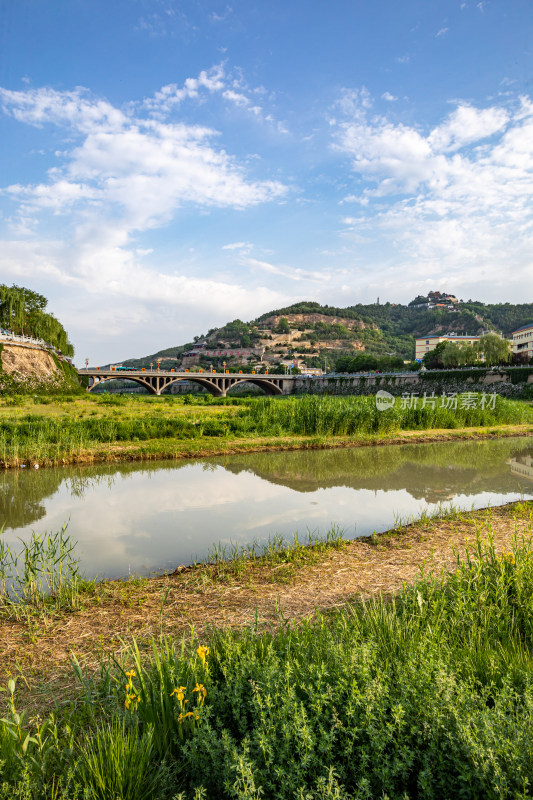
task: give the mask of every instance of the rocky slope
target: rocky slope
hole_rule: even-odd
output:
[[[20,343],[0,342],[0,394],[6,395],[13,394],[72,391],[80,388],[76,371],[67,361],[61,360],[53,353],[37,346]]]

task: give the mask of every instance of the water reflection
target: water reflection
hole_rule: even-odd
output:
[[[398,515],[406,517],[450,499],[466,508],[498,503],[533,494],[533,450],[524,439],[376,447],[369,448],[254,454],[193,461],[124,464],[5,472],[0,475],[0,525],[4,524],[4,537],[10,541],[27,535],[31,530],[56,530],[70,518],[69,530],[78,541],[85,569],[89,574],[122,575],[128,571],[145,572],[205,557],[209,546],[220,541],[247,542],[277,534],[290,537],[307,529],[323,533],[333,524],[340,524],[349,536],[363,535],[392,526]]]
[[[514,455],[510,460],[511,473],[515,476],[533,483],[533,448],[527,448],[522,451]]]

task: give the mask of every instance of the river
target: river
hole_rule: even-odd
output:
[[[215,544],[245,546],[254,541],[262,543],[275,536],[307,538],[307,534],[323,535],[335,525],[349,538],[386,530],[396,523],[449,504],[468,509],[500,504],[521,498],[533,498],[533,445],[525,438],[514,439],[253,454],[192,460],[9,471],[0,474],[0,523],[5,527],[1,537],[14,549],[34,531],[57,531],[67,522],[84,570],[88,577],[120,577],[132,574],[144,575],[204,559]]]

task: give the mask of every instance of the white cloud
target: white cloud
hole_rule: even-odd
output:
[[[398,98],[390,93],[391,92],[385,91],[381,96],[381,98],[389,102],[392,102],[397,101]]]
[[[227,89],[222,94],[223,98],[232,102],[236,105],[241,107],[245,107],[249,106],[250,102],[248,98],[244,94],[237,92],[231,89]],[[260,111],[260,107],[256,107],[259,111]]]
[[[299,268],[294,268],[286,265],[280,266],[276,266],[268,262],[252,258],[246,258],[242,261],[253,269],[275,275],[279,275],[286,279],[294,281],[309,281],[315,283],[323,283],[329,281],[329,275],[323,272],[303,270]]]
[[[181,86],[175,83],[165,85],[151,97],[145,99],[143,105],[155,119],[167,114],[187,100],[194,100],[202,103],[211,95],[218,95],[229,104],[250,113],[256,118],[269,122],[279,127],[282,123],[276,122],[272,114],[265,114],[262,106],[257,104],[257,97],[265,94],[264,87],[249,88],[239,71],[233,74],[227,72],[225,65],[221,63],[214,66],[210,69],[201,71],[197,78],[187,78]]]
[[[434,129],[428,138],[428,142],[433,151],[449,151],[459,149],[465,145],[482,140],[502,131],[506,126],[509,120],[509,113],[504,108],[497,108],[477,109],[469,105],[461,104],[449,116],[445,122]]]
[[[145,107],[149,110],[161,113],[167,113],[174,107],[181,104],[185,99],[197,99],[204,90],[210,93],[221,92],[226,88],[225,74],[223,65],[219,64],[208,70],[201,71],[197,78],[187,78],[181,87],[174,83],[165,85],[151,98],[147,98],[144,102]]]
[[[444,36],[449,30],[449,28],[447,27],[443,27],[435,34],[436,38],[438,38]]]
[[[14,198],[19,198],[27,204],[29,203],[34,210],[38,208],[49,208],[58,213],[66,207],[71,206],[81,201],[98,199],[98,191],[82,183],[75,183],[61,179],[51,184],[40,184],[32,186],[23,186],[19,184],[8,186],[5,191]]]
[[[287,190],[278,180],[249,180],[243,166],[219,145],[220,134],[210,128],[144,117],[135,106],[123,111],[81,89],[61,93],[48,89],[15,92],[0,89],[0,101],[5,112],[21,122],[35,126],[56,125],[64,139],[64,148],[57,156],[58,160],[40,183],[16,184],[3,188],[3,197],[15,204],[17,211],[8,218],[12,234],[3,243],[0,261],[2,275],[20,276],[30,285],[36,280],[52,280],[69,291],[82,291],[99,297],[98,304],[103,308],[139,303],[144,310],[147,304],[164,302],[186,316],[201,304],[206,316],[237,316],[245,305],[257,313],[281,301],[281,295],[262,286],[246,289],[236,281],[192,275],[178,265],[168,273],[147,262],[152,249],[139,247],[138,234],[169,223],[183,207],[242,209],[281,198]],[[202,73],[196,85],[214,89],[219,79],[216,73]],[[79,330],[81,318],[73,323],[73,330]],[[39,222],[46,232],[37,237]],[[61,235],[54,239],[51,230],[58,229]],[[109,327],[113,331],[123,330],[121,325]],[[244,242],[242,252],[250,252]]]
[[[453,286],[476,284],[482,274],[492,294],[508,297],[509,280],[505,267],[527,286],[533,272],[533,105],[528,98],[522,98],[521,103],[512,109],[496,105],[481,110],[462,102],[440,124],[425,132],[420,128],[392,121],[385,117],[371,117],[359,108],[352,117],[338,123],[335,147],[349,156],[354,176],[363,189],[346,197],[345,201],[363,201],[360,216],[343,218],[347,237],[364,235],[390,253],[391,259],[406,278],[445,273],[453,275]],[[385,269],[392,274],[390,265]]]
[[[236,251],[236,250],[244,252],[250,252],[253,248],[253,244],[247,242],[241,241],[243,242],[238,242],[226,244],[227,245],[222,246],[222,250],[232,251]]]
[[[218,14],[214,11],[209,15],[209,19],[214,23],[218,22],[222,22],[229,18],[233,14],[233,9],[228,4],[222,14]]]
[[[44,89],[25,92],[0,91],[4,110],[19,120],[34,125],[49,123],[67,127],[81,138],[81,142],[61,155],[67,166],[49,170],[49,183],[30,186],[13,185],[7,189],[11,195],[36,208],[52,208],[57,211],[65,207],[89,203],[100,206],[100,213],[106,216],[111,209],[128,230],[144,229],[168,220],[181,205],[191,203],[208,206],[227,206],[241,208],[270,200],[282,195],[286,189],[277,181],[247,181],[242,169],[230,155],[212,143],[218,138],[217,132],[205,127],[171,123],[128,116],[105,101],[89,97],[84,90],[62,93]]]
[[[54,123],[58,125],[69,124],[82,133],[92,132],[97,126],[99,130],[108,132],[120,130],[128,121],[124,113],[104,100],[92,97],[87,89],[79,88],[72,91],[60,92],[46,88],[17,91],[11,91],[0,87],[0,101],[3,111],[20,121],[39,126],[45,123]]]

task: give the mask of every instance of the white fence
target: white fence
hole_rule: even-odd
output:
[[[10,331],[4,329],[0,329],[0,339],[16,341],[44,346],[51,347],[51,346],[41,339],[36,339],[30,336],[19,335],[15,334]]]
[[[13,332],[4,329],[0,329],[0,341],[10,341],[36,345],[40,346],[52,351],[61,356],[63,355],[57,348],[43,340],[28,336],[14,334]],[[67,359],[71,363],[71,359]]]

